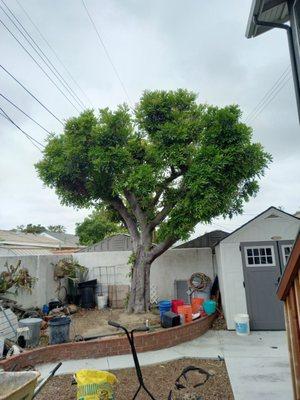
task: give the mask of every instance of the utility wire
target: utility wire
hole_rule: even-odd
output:
[[[66,95],[60,88],[56,83],[51,77],[39,63],[31,54],[7,26],[0,18],[0,22],[11,35],[18,43],[29,56],[34,62],[42,71],[52,83],[66,99],[78,112],[80,112],[79,110],[74,104]],[[0,7],[1,9],[1,5]]]
[[[2,112],[0,115],[1,115],[5,118],[10,122],[27,137],[36,148],[38,148],[38,150],[42,151],[39,146],[40,146],[43,148],[45,148],[46,147],[30,135],[27,133],[15,123],[1,107],[0,106],[0,111]]]
[[[251,122],[253,122],[261,113],[274,99],[277,95],[286,85],[290,80],[291,79],[291,75],[285,79],[282,83],[273,94],[273,96],[268,99],[268,100],[258,112],[254,117],[253,116]]]
[[[64,69],[70,78],[80,91],[82,94],[90,104],[92,107],[92,103],[91,101],[84,91],[75,79],[69,70],[58,55],[56,51],[43,34],[39,28],[32,19],[26,10],[23,6],[19,1],[20,0],[16,0],[19,6],[27,17],[38,33],[43,40],[47,45],[48,47],[52,52],[57,60]]]
[[[36,48],[32,45],[28,39],[12,19],[6,12],[0,4],[0,7],[2,10],[19,32],[29,44],[31,47],[47,66],[68,92],[80,107],[83,109],[86,108],[84,104],[74,91],[72,88],[60,73],[55,66],[44,52],[39,45],[30,34],[8,6],[7,5],[4,0],[0,0],[12,16],[17,22],[21,27],[26,34],[30,39],[32,43],[36,46]],[[39,52],[35,49],[38,48]]]
[[[109,52],[97,28],[86,5],[84,0],[81,0],[84,8],[93,27],[98,37],[100,46],[102,46],[114,72],[127,98],[129,103],[131,104],[132,103],[126,88],[121,78],[115,65],[114,64]]]
[[[255,115],[268,99],[274,92],[277,88],[288,75],[289,74],[291,69],[289,65],[272,86],[257,104],[248,115],[245,120],[245,122],[247,122],[252,119],[254,115]]]
[[[64,126],[63,122],[48,108],[28,89],[14,76],[3,66],[0,63],[0,68],[7,74],[24,89],[27,93],[39,103],[43,108],[57,120],[60,124]]]
[[[36,124],[40,127],[46,132],[49,134],[51,134],[52,133],[48,130],[33,118],[30,116],[24,111],[20,108],[14,103],[1,93],[0,92],[0,96],[4,99],[10,104],[26,116]]]

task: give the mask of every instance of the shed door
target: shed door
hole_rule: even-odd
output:
[[[276,293],[281,274],[281,255],[277,253],[280,247],[277,243],[273,242],[255,242],[241,243],[241,249],[244,273],[244,278],[248,311],[250,319],[250,327],[254,330],[285,330],[283,303],[277,298]]]

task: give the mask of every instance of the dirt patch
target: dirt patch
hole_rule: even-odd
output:
[[[166,363],[158,364],[142,368],[145,383],[153,395],[158,400],[166,400],[171,389],[174,389],[174,383],[184,368],[191,365],[205,369],[211,376],[206,383],[202,386],[195,388],[192,387],[203,380],[203,376],[196,373],[190,373],[188,379],[187,388],[179,391],[175,390],[174,392],[176,400],[193,400],[201,396],[205,400],[232,400],[234,399],[225,363],[224,361],[207,360],[197,359],[183,359]],[[72,400],[76,399],[76,386],[71,385],[72,375],[62,375],[51,379],[36,398],[36,400],[47,400],[51,399],[60,400]],[[131,400],[138,386],[135,370],[131,368],[112,371],[117,377],[119,382],[115,388],[116,400]],[[143,392],[136,398],[139,400],[147,400],[150,398]]]
[[[219,314],[215,320],[214,320],[210,329],[215,330],[227,330],[226,321],[223,314]]]
[[[160,323],[159,315],[156,315],[150,312],[142,314],[128,314],[122,309],[109,309],[97,310],[99,309],[89,310],[79,309],[79,311],[71,316],[72,320],[72,324],[70,332],[71,339],[73,339],[74,335],[80,335],[85,337],[106,335],[113,334],[117,332],[116,328],[109,326],[107,321],[111,320],[116,321],[130,329],[143,325],[148,319],[149,326],[152,327],[158,326]]]

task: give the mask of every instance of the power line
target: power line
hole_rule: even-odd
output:
[[[10,122],[27,137],[36,148],[40,151],[42,151],[39,146],[40,146],[43,148],[45,148],[46,147],[30,135],[27,133],[15,123],[1,107],[0,106],[0,111],[2,112],[0,115],[1,115]]]
[[[57,60],[61,65],[64,69],[70,78],[80,91],[86,99],[90,104],[92,107],[92,103],[91,101],[84,91],[75,79],[69,70],[66,66],[62,61],[53,47],[46,38],[43,34],[39,28],[34,22],[26,10],[23,6],[19,1],[20,0],[16,0],[16,1],[31,23],[44,41],[52,52]]]
[[[99,40],[100,45],[102,46],[108,59],[119,82],[127,98],[129,103],[131,104],[131,101],[129,95],[125,86],[120,76],[116,67],[113,62],[111,57],[105,44],[94,22],[86,5],[84,1],[85,0],[81,0],[85,10],[92,25],[96,33]]]
[[[16,82],[33,98],[49,113],[62,125],[64,125],[62,121],[48,108],[28,89],[15,77],[4,67],[0,64],[0,68],[5,72]]]
[[[83,110],[86,107],[82,101],[77,95],[72,88],[64,78],[38,44],[26,29],[10,8],[7,5],[4,0],[0,0],[12,16],[17,22],[36,47],[36,48],[32,45],[28,39],[15,23],[12,19],[6,12],[0,4],[0,7],[2,10],[19,32],[24,38],[31,47],[42,60],[50,70],[60,82],[72,97]],[[39,52],[35,49],[38,48]]]
[[[291,69],[289,65],[275,82],[272,86],[257,104],[248,115],[245,120],[245,122],[249,122],[256,114],[260,112],[260,110],[277,89],[290,73]]]
[[[290,75],[287,79],[283,81],[281,87],[280,85],[277,89],[273,94],[273,96],[268,99],[268,100],[254,117],[253,117],[251,122],[253,122],[261,113],[274,99],[277,95],[286,85],[290,80],[292,76]]]
[[[80,112],[79,110],[74,104],[66,95],[60,88],[56,83],[45,70],[39,63],[31,54],[25,47],[18,39],[13,33],[5,24],[0,18],[0,22],[11,35],[18,43],[29,56],[34,62],[43,72],[52,83],[66,99],[78,112]],[[1,9],[1,5],[0,7]]]
[[[48,130],[33,118],[30,116],[24,111],[20,108],[14,103],[1,93],[0,92],[0,96],[17,109],[26,116],[40,127],[46,132],[49,134],[51,134],[52,133]]]

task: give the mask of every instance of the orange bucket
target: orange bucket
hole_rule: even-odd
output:
[[[203,304],[204,300],[204,298],[192,298],[192,302],[191,300],[192,306],[192,313],[195,314],[200,312],[201,305]]]
[[[192,321],[192,306],[190,305],[185,305],[182,307],[184,307],[185,323],[188,323]]]

